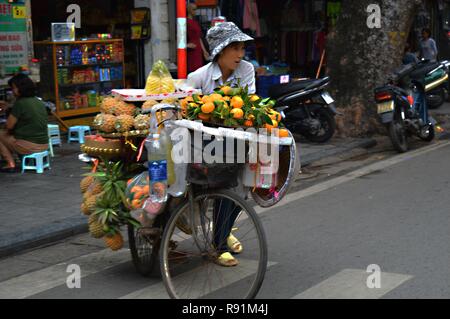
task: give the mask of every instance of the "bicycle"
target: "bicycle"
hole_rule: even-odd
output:
[[[195,298],[244,299],[255,298],[263,282],[267,266],[267,245],[265,233],[259,218],[254,209],[239,193],[230,189],[220,187],[212,188],[207,185],[200,185],[188,180],[187,189],[184,198],[169,198],[165,212],[157,217],[152,228],[144,228],[136,229],[130,225],[128,229],[129,241],[132,258],[138,272],[145,276],[149,276],[158,262],[158,255],[162,279],[170,298],[190,299]],[[226,267],[217,264],[217,259],[223,251],[217,249],[223,245],[231,232],[240,242],[244,250],[236,256],[239,261],[238,266]],[[236,216],[220,217],[221,205],[231,201],[236,206]],[[283,191],[283,195],[288,191],[287,186]]]

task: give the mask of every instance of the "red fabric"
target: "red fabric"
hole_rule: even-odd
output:
[[[188,73],[190,73],[198,69],[203,66],[203,55],[202,48],[200,43],[202,34],[201,28],[198,22],[192,19],[187,18],[187,42],[195,44],[196,48],[192,49],[188,48],[187,51]]]

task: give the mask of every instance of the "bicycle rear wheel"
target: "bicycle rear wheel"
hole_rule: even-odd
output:
[[[254,298],[262,285],[267,265],[267,246],[264,231],[257,215],[253,208],[236,193],[226,190],[214,190],[194,197],[194,212],[190,212],[190,203],[186,203],[173,213],[166,227],[161,241],[160,262],[162,276],[167,290],[170,297],[180,299],[194,299],[198,298],[219,299],[245,299]],[[227,247],[227,240],[230,228],[232,233],[240,242],[243,249],[241,253],[233,256],[238,260],[239,264],[233,267],[226,267],[216,264],[217,258],[223,251],[223,247]],[[228,202],[232,208],[232,213],[221,207]],[[190,222],[193,215],[195,222]]]

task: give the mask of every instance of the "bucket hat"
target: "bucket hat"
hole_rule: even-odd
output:
[[[210,48],[211,52],[210,56],[212,60],[226,47],[230,44],[236,42],[245,42],[254,40],[253,38],[244,33],[232,22],[222,22],[209,29],[207,33],[206,38]]]

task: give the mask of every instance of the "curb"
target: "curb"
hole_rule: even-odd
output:
[[[305,167],[310,165],[314,162],[328,157],[340,155],[348,152],[354,149],[359,148],[366,148],[366,149],[374,147],[377,145],[377,140],[370,138],[360,140],[356,141],[350,143],[345,146],[340,147],[330,150],[326,150],[306,155],[303,158],[300,154],[301,167]]]
[[[34,248],[45,245],[51,244],[65,239],[69,237],[89,232],[85,217],[83,216],[77,216],[70,219],[67,219],[60,223],[38,227],[25,233],[19,232],[7,234],[0,238],[0,258],[2,258]],[[308,166],[313,162],[325,158],[342,154],[356,148],[369,148],[373,147],[377,144],[376,140],[369,138],[352,142],[344,146],[331,150],[321,151],[310,154],[301,159],[301,163],[302,167]]]
[[[20,232],[6,234],[6,236],[0,237],[0,258],[1,258],[33,248],[62,240],[72,236],[88,232],[88,227],[85,218],[76,217],[71,220],[66,220],[64,223],[52,225],[47,225],[44,227],[38,227],[26,233]]]

